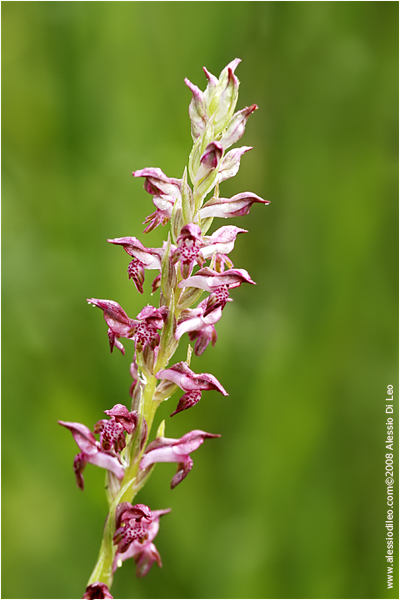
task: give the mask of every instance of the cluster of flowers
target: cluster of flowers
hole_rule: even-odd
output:
[[[179,388],[184,392],[171,416],[198,404],[202,391],[215,390],[226,396],[226,390],[211,373],[196,374],[190,368],[190,349],[187,360],[168,366],[180,340],[186,333],[193,342],[195,355],[201,355],[210,343],[215,344],[217,339],[216,326],[228,301],[230,290],[244,283],[254,284],[247,270],[235,268],[228,254],[233,250],[237,235],[247,231],[235,226],[224,226],[207,235],[214,218],[247,215],[253,203],[269,203],[250,191],[227,198],[219,197],[219,184],[238,172],[242,155],[252,148],[245,146],[226,151],[243,136],[247,119],[258,108],[254,104],[235,113],[239,84],[235,70],[240,61],[235,59],[216,77],[204,69],[208,82],[204,93],[189,81],[185,80],[192,93],[189,114],[194,145],[189,159],[189,174],[193,188],[188,185],[186,168],[181,179],[167,177],[159,168],[146,168],[133,173],[133,177],[144,177],[144,189],[152,196],[156,211],[146,218],[146,234],[161,225],[171,224],[171,233],[161,248],[146,247],[135,237],[122,237],[107,240],[112,244],[122,246],[131,259],[128,266],[128,276],[142,294],[146,268],[157,272],[151,286],[153,293],[160,289],[159,307],[148,305],[132,320],[117,302],[92,298],[88,302],[101,309],[108,327],[108,336],[111,352],[116,347],[124,354],[123,338],[134,341],[135,350],[131,366],[132,384],[130,390],[132,401],[131,410],[119,403],[105,412],[109,419],[98,420],[93,431],[79,423],[60,421],[61,425],[70,430],[80,450],[73,463],[78,487],[84,488],[82,472],[87,462],[107,469],[107,486],[110,509],[98,563],[89,582],[84,598],[112,598],[109,591],[114,571],[128,558],[134,558],[139,578],[146,575],[154,562],[161,566],[161,559],[153,541],[159,529],[159,518],[171,509],[152,511],[146,505],[129,503],[145,482],[156,462],[177,462],[177,471],[171,482],[172,489],[185,478],[193,466],[191,455],[206,439],[220,436],[195,429],[177,439],[164,437],[164,422],[160,425],[155,441],[147,443],[156,408]],[[193,308],[205,291],[209,295]],[[211,199],[205,200],[212,190]]]

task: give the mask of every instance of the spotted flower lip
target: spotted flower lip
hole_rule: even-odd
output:
[[[122,479],[124,475],[124,469],[117,455],[111,450],[106,450],[97,442],[89,428],[82,424],[74,422],[57,421],[61,425],[70,430],[77,444],[81,451],[74,459],[74,468],[78,487],[83,490],[84,488],[84,482],[82,472],[87,463],[90,463],[110,471],[119,479]]]
[[[114,449],[116,453],[124,449],[126,444],[124,432],[131,434],[137,425],[139,417],[137,411],[129,412],[127,408],[121,404],[116,404],[112,409],[103,411],[111,418],[109,420],[103,419],[97,422],[94,428],[94,433],[100,434],[100,443],[104,450],[109,450]]]
[[[123,553],[127,551],[132,542],[137,541],[141,542],[146,540],[148,537],[147,529],[153,518],[152,512],[149,507],[143,504],[138,504],[132,507],[128,502],[124,502],[117,507],[116,516],[116,530],[113,539],[114,544],[118,545],[118,552]]]
[[[221,437],[219,434],[212,434],[199,430],[193,430],[179,439],[161,437],[157,438],[151,443],[147,447],[140,463],[140,468],[143,470],[158,462],[174,462],[178,463],[178,469],[171,482],[171,489],[177,486],[187,475],[190,471],[193,465],[193,461],[189,455],[201,446],[205,439]]]
[[[145,537],[140,541],[137,539],[132,539],[123,553],[117,550],[112,569],[114,573],[119,565],[124,561],[133,557],[137,565],[136,574],[139,577],[144,577],[149,571],[154,562],[157,562],[158,566],[162,567],[161,558],[156,547],[153,542],[159,530],[159,520],[161,516],[169,513],[172,509],[155,510],[151,511],[146,507],[151,515],[151,519],[147,518],[142,520],[142,525]],[[116,513],[116,530],[120,529],[124,520],[129,520],[133,518],[132,512],[139,506],[144,508],[146,505],[140,505],[132,506],[128,501],[118,505]]]
[[[108,587],[105,583],[101,582],[95,582],[95,583],[88,585],[85,592],[84,596],[82,598],[83,600],[106,599],[112,599],[114,598],[109,591]]]
[[[213,292],[218,288],[222,286],[228,286],[228,288],[232,288],[240,286],[244,282],[256,285],[255,283],[245,269],[229,269],[221,273],[218,272],[208,267],[204,267],[198,271],[192,276],[178,283],[180,288],[191,287],[202,289],[209,292]]]
[[[214,197],[204,204],[200,211],[200,217],[203,219],[211,217],[219,217],[224,218],[248,215],[251,207],[255,203],[260,203],[266,205],[270,204],[270,201],[265,200],[253,193],[249,192],[244,192],[234,196],[231,198],[226,198]]]
[[[229,395],[223,387],[215,377],[208,373],[197,374],[192,371],[185,362],[180,362],[167,369],[159,371],[156,375],[157,379],[167,380],[179,386],[182,390],[186,392],[180,399],[176,409],[170,416],[174,415],[193,406],[199,402],[201,398],[202,391],[207,390],[217,390],[225,396]]]
[[[128,434],[131,434],[137,423],[138,419],[138,415],[137,411],[128,411],[126,406],[118,403],[111,409],[103,411],[110,417],[113,418],[122,425],[125,430]]]

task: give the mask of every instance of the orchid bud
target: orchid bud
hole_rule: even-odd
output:
[[[224,130],[233,114],[237,103],[238,98],[239,80],[234,74],[232,69],[228,67],[226,85],[221,94],[218,100],[218,108],[215,117],[214,117],[215,133],[218,134]]]
[[[166,245],[164,255],[162,260],[161,283],[161,287],[163,295],[167,302],[169,303],[171,296],[172,291],[175,287],[176,283],[176,279],[175,268],[170,260],[171,250],[171,245],[170,236],[168,236],[168,241]]]
[[[235,176],[238,172],[240,166],[240,162],[242,155],[252,149],[252,147],[245,147],[237,148],[231,150],[225,155],[221,161],[218,173],[217,180],[218,184],[226,180]]]
[[[192,92],[193,96],[189,106],[189,115],[191,122],[191,133],[194,142],[203,133],[207,119],[207,114],[205,101],[203,92],[195,85],[190,82],[186,77],[185,82],[186,84]]]
[[[240,59],[234,59],[222,70],[217,83],[214,87],[209,99],[207,108],[209,116],[214,115],[214,123],[216,128],[216,132],[219,133],[226,127],[227,122],[234,112],[237,101],[238,95],[239,82],[237,78],[234,74],[235,69],[241,61]]]
[[[249,117],[254,111],[258,109],[258,105],[254,104],[248,107],[237,112],[231,119],[229,123],[226,131],[223,135],[220,141],[225,150],[226,149],[235,143],[241,138],[244,133],[246,123]]]
[[[196,190],[199,196],[205,197],[215,184],[217,178],[219,166],[223,152],[223,146],[218,142],[211,142],[206,148],[200,159],[200,166],[197,172],[195,181],[196,183]]]
[[[215,141],[215,137],[213,120],[209,118],[209,120],[203,134],[195,143],[190,154],[189,159],[189,172],[190,178],[193,184],[195,183],[198,169],[200,168],[202,156],[208,144]]]
[[[208,111],[209,117],[212,113],[209,112],[209,108],[211,100],[213,96],[214,92],[215,89],[218,84],[218,78],[216,77],[208,71],[206,67],[202,67],[208,81],[208,83],[206,89],[204,93],[204,97]]]
[[[182,213],[183,219],[186,224],[192,222],[195,209],[194,201],[192,191],[187,183],[187,171],[185,166],[185,168],[182,179],[181,193],[182,197]]]
[[[183,219],[181,203],[175,202],[172,212],[171,219],[171,232],[174,243],[176,241],[182,228],[184,224]]]

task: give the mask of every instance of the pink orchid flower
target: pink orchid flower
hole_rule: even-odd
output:
[[[180,399],[176,410],[170,415],[172,416],[197,404],[201,398],[201,394],[203,390],[217,390],[227,397],[228,393],[214,376],[208,373],[197,374],[193,372],[185,362],[180,362],[167,369],[159,371],[155,376],[159,379],[170,381],[179,386],[182,390],[186,392]]]
[[[144,577],[149,571],[153,563],[157,562],[158,566],[162,568],[161,558],[156,547],[153,542],[159,530],[159,520],[162,515],[170,513],[170,509],[150,511],[149,507],[142,505],[138,505],[132,506],[129,502],[124,502],[117,507],[116,516],[116,532],[114,536],[114,543],[119,545],[117,551],[113,564],[113,573],[120,566],[122,562],[133,557],[137,565],[136,574],[139,577]]]
[[[199,212],[202,219],[213,217],[219,217],[224,218],[248,215],[252,204],[259,203],[266,205],[270,204],[270,201],[265,200],[253,193],[249,192],[244,192],[234,196],[231,198],[226,198],[214,197],[204,204],[203,208],[201,208]]]
[[[192,276],[178,283],[180,288],[191,287],[202,289],[209,292],[215,292],[219,288],[225,286],[228,288],[234,288],[239,286],[245,282],[252,284],[256,284],[245,269],[230,269],[221,273],[218,272],[208,267],[204,267],[198,271]]]
[[[87,463],[93,464],[100,467],[111,471],[118,479],[122,479],[124,475],[124,469],[117,454],[111,448],[111,447],[118,438],[120,432],[114,431],[115,438],[109,449],[104,449],[101,443],[97,442],[93,434],[88,427],[80,423],[59,421],[59,424],[70,430],[77,444],[81,451],[74,459],[74,468],[77,484],[80,489],[84,490],[84,482],[82,473]]]
[[[104,314],[104,319],[109,327],[108,331],[111,353],[115,345],[124,355],[125,351],[123,346],[118,340],[122,337],[135,340],[135,347],[138,352],[142,352],[148,344],[153,351],[160,341],[160,337],[156,329],[162,329],[167,313],[167,307],[162,307],[158,309],[148,304],[137,316],[136,320],[130,319],[120,305],[114,301],[91,298],[88,302],[102,309]]]
[[[157,438],[151,443],[147,447],[140,463],[140,468],[143,470],[158,462],[174,462],[178,463],[178,469],[171,482],[171,489],[175,488],[187,475],[192,468],[193,464],[190,454],[201,446],[205,439],[220,437],[220,434],[212,434],[199,430],[193,430],[179,439],[161,437]]]
[[[217,340],[217,334],[214,325],[222,317],[222,307],[218,306],[207,314],[208,302],[208,297],[194,309],[186,309],[181,313],[175,333],[175,339],[179,340],[187,332],[191,341],[197,340],[194,349],[195,354],[199,356],[204,352],[210,342],[214,346]]]
[[[121,245],[127,253],[129,255],[133,258],[128,267],[128,277],[133,280],[137,289],[141,293],[143,293],[144,271],[145,269],[161,271],[161,260],[163,253],[163,248],[146,248],[136,237],[122,237],[120,238],[108,239],[107,242],[117,245]],[[155,285],[153,281],[153,293]]]

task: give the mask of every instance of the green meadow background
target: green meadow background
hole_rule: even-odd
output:
[[[133,318],[151,298],[149,273],[143,298],[126,277],[127,254],[105,242],[107,238],[134,235],[148,246],[158,246],[167,232],[162,227],[144,237],[142,221],[154,209],[150,197],[130,172],[148,166],[161,167],[169,176],[180,177],[192,146],[187,108],[191,95],[183,81],[185,76],[204,89],[203,65],[216,74],[236,56],[244,60],[237,70],[241,85],[238,109],[255,102],[260,108],[250,119],[241,143],[255,148],[243,157],[240,173],[221,187],[225,197],[248,189],[272,201],[268,207],[254,205],[249,216],[226,222],[250,230],[238,239],[232,258],[236,266],[247,269],[258,285],[238,288],[217,327],[218,343],[192,362],[196,372],[212,372],[230,393],[229,398],[207,391],[198,406],[169,420],[179,395],[161,407],[156,421],[167,418],[166,436],[178,437],[195,428],[221,434],[221,439],[207,441],[194,455],[194,470],[175,491],[168,488],[176,465],[159,465],[137,500],[155,508],[173,508],[162,520],[156,543],[165,566],[155,566],[144,580],[136,579],[132,560],[117,573],[112,591],[115,598],[397,598],[398,589],[386,590],[384,457],[386,385],[397,385],[397,327],[398,3],[387,2],[2,2],[2,86],[3,412],[3,598],[81,598],[96,559],[106,512],[103,471],[87,465],[84,494],[76,487],[72,467],[77,448],[70,433],[57,425],[57,418],[92,425],[116,402],[129,403],[129,343],[126,356],[109,353],[105,324],[100,311],[87,307],[86,297],[116,299]]]

